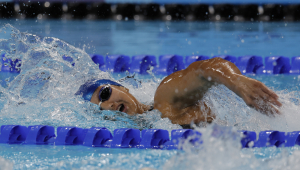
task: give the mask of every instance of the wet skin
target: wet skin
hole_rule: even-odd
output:
[[[263,114],[273,115],[274,114],[280,114],[278,108],[282,105],[278,100],[278,96],[271,90],[262,83],[256,80],[243,76],[238,68],[231,62],[218,58],[215,58],[207,60],[199,61],[193,63],[187,68],[183,70],[175,72],[163,79],[155,93],[154,100],[154,109],[159,110],[162,114],[162,118],[167,117],[175,124],[185,125],[184,124],[207,122],[212,122],[215,117],[211,110],[202,99],[204,95],[213,85],[222,84],[235,93],[244,100],[247,105],[257,110]],[[135,113],[141,114],[150,109],[150,107],[139,102],[129,92],[127,88],[116,86],[112,86],[112,93],[109,99],[101,104],[101,108],[107,110],[117,110],[122,111],[130,115],[137,114]],[[91,103],[99,104],[98,94],[102,86],[99,86],[94,93],[91,99]]]

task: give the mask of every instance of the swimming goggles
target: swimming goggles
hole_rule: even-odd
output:
[[[112,92],[112,88],[108,85],[106,85],[102,87],[99,92],[98,97],[100,101],[98,105],[99,105],[100,109],[101,110],[102,110],[101,107],[102,102],[109,100],[110,97]]]

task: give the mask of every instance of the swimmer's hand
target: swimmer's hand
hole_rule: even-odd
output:
[[[262,113],[269,115],[280,114],[278,107],[281,107],[282,105],[278,100],[278,95],[262,83],[261,82],[251,78],[241,75],[236,75],[235,80],[235,85],[234,90],[236,93],[238,95],[244,100],[247,105],[257,110]]]

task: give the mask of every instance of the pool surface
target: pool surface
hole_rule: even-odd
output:
[[[111,131],[118,128],[130,128],[143,129],[156,128],[170,131],[182,127],[171,123],[169,119],[160,117],[160,113],[156,110],[141,115],[129,116],[120,112],[100,111],[96,105],[84,101],[78,96],[73,95],[82,83],[92,78],[99,78],[121,79],[129,73],[115,74],[100,71],[90,58],[89,54],[123,54],[131,56],[139,54],[149,54],[157,56],[164,54],[178,54],[183,56],[197,54],[211,56],[227,54],[235,56],[252,55],[266,56],[277,55],[291,57],[299,55],[298,44],[300,37],[299,23],[291,23],[277,22],[273,23],[249,22],[240,23],[228,22],[138,22],[130,21],[126,22],[104,21],[70,21],[0,20],[3,25],[0,34],[0,49],[8,58],[17,59],[22,59],[21,73],[14,77],[0,73],[1,79],[7,82],[6,86],[0,87],[0,125],[16,124],[25,125],[75,126],[85,128],[96,127],[106,127]],[[158,169],[294,169],[300,166],[299,147],[287,148],[263,148],[241,149],[239,134],[236,130],[248,130],[257,131],[268,130],[293,131],[300,130],[299,119],[300,77],[296,75],[262,75],[258,76],[248,75],[263,82],[278,94],[283,105],[281,109],[282,115],[271,117],[263,115],[248,107],[239,97],[222,85],[214,87],[208,92],[204,98],[213,109],[217,116],[216,122],[206,128],[197,129],[203,134],[203,146],[196,148],[187,143],[183,145],[183,150],[156,150],[93,148],[81,146],[27,145],[16,145],[0,144],[0,166],[10,169],[140,169],[146,167]],[[146,76],[136,75],[135,78],[142,83],[136,88],[129,82],[124,82],[134,96],[143,103],[149,104],[153,102],[154,93],[162,78],[154,75]],[[72,57],[75,62],[75,67],[62,59],[62,54]],[[218,137],[211,135],[214,131],[223,131]]]
[[[148,54],[157,56],[166,54],[191,55],[206,55],[211,57],[217,55],[222,55],[226,54],[235,56],[252,55],[266,56],[279,55],[290,57],[299,55],[298,45],[296,42],[300,41],[300,23],[296,22],[182,22],[142,21],[99,21],[77,20],[0,20],[1,25],[9,23],[22,32],[26,32],[44,37],[48,36],[58,38],[85,51],[89,54],[99,54],[103,55],[110,54],[122,54],[130,56],[144,54]]]

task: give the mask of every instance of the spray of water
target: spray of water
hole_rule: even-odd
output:
[[[12,163],[9,161],[1,157],[0,156],[0,161],[1,169],[6,170],[12,170],[13,168],[13,163]]]
[[[113,76],[107,72],[100,71],[97,66],[84,51],[76,48],[61,40],[51,37],[41,37],[27,33],[23,33],[19,31],[12,26],[8,24],[1,29],[1,37],[5,37],[9,34],[10,38],[0,40],[1,48],[1,54],[5,54],[5,57],[14,60],[18,59],[22,61],[21,68],[21,73],[8,83],[8,87],[0,89],[2,93],[1,99],[3,106],[1,109],[0,124],[19,124],[23,125],[42,124],[56,126],[77,126],[87,128],[94,126],[108,127],[111,130],[124,127],[142,129],[147,128],[163,128],[168,129],[181,128],[177,125],[174,125],[167,119],[160,118],[160,114],[157,110],[143,115],[129,116],[120,112],[100,111],[97,105],[82,100],[80,96],[74,95],[81,84],[91,79],[113,79]],[[146,104],[152,104],[155,90],[158,85],[156,78],[147,80],[143,80],[137,88],[125,80],[123,83],[137,99]],[[62,59],[63,55],[72,58],[67,61]]]

